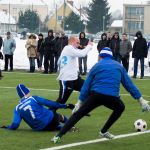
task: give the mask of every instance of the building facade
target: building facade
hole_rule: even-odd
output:
[[[9,14],[5,14],[4,12],[0,11],[0,17],[1,15],[0,20],[0,36],[2,34],[6,34],[7,31],[16,32],[17,30],[17,24],[14,18]]]
[[[64,17],[68,17],[73,11],[76,15],[79,15],[84,22],[88,22],[86,21],[88,20],[86,15],[83,12],[82,14],[79,7],[79,9],[74,6],[74,4],[73,0],[69,0],[65,1],[65,3],[61,3],[63,4],[58,8],[56,6],[56,9],[52,15],[51,16],[48,22],[47,21],[47,25],[48,29],[52,29],[56,31],[60,31],[64,30],[64,26],[65,26],[68,27],[66,26],[68,25],[63,22],[64,21]]]
[[[25,12],[25,11],[30,9],[31,10],[36,11],[39,16],[42,22],[43,21],[44,21],[46,17],[48,14],[48,8],[47,4],[46,4],[41,0],[1,0],[0,3],[0,11],[2,11],[9,14],[17,21],[18,21],[19,15],[19,13],[20,11]]]
[[[135,35],[136,32],[140,30],[144,34],[150,34],[150,21],[149,17],[150,11],[150,4],[124,4],[123,7],[123,32],[125,32],[131,35]]]

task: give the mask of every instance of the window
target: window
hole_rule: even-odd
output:
[[[138,30],[136,29],[143,30],[144,28],[144,22],[142,21],[132,21],[128,22],[128,29],[131,30],[131,29],[134,30]]]
[[[127,7],[127,14],[130,15],[144,15],[144,7]]]
[[[63,20],[63,16],[57,16],[57,21],[62,21]]]

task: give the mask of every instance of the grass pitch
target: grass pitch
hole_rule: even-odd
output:
[[[0,150],[35,150],[72,143],[84,141],[91,140],[99,138],[99,131],[112,111],[104,107],[99,107],[90,113],[92,117],[85,117],[81,120],[75,125],[79,128],[79,132],[72,133],[68,132],[62,139],[61,143],[57,144],[50,143],[50,139],[57,133],[55,132],[38,132],[32,131],[30,127],[26,123],[22,122],[19,128],[15,131],[0,129]],[[39,95],[52,100],[56,100],[58,95],[58,90],[59,88],[56,74],[49,75],[45,75],[38,73],[30,74],[32,73],[16,72],[12,73],[3,73],[4,77],[3,80],[0,80],[0,126],[7,125],[11,124],[13,117],[13,111],[14,107],[18,104],[19,99],[16,92],[15,88],[17,84],[22,83],[31,89],[31,95]],[[144,119],[148,125],[148,129],[150,129],[150,113],[142,113],[139,104],[131,96],[127,95],[126,96],[127,92],[121,87],[121,94],[126,94],[121,96],[121,97],[125,104],[126,108],[123,114],[119,120],[114,124],[110,130],[110,132],[116,135],[130,133],[134,132],[134,121],[138,119]],[[66,148],[66,150],[103,150],[134,150],[132,149],[141,150],[150,150],[150,144],[149,140],[150,138],[150,134],[144,134],[142,135],[136,136],[120,139],[106,141],[98,143],[77,146],[77,147]],[[149,93],[150,85],[150,80],[149,78],[141,80],[133,80],[140,90],[144,97],[146,99],[150,101],[150,91]],[[67,103],[76,103],[79,93],[74,91]],[[71,110],[59,110],[59,112],[64,114],[69,117],[71,114]]]

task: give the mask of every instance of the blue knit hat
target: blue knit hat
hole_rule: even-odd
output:
[[[21,98],[28,94],[30,91],[25,85],[21,84],[20,84],[18,85],[17,85],[16,89],[19,97]]]
[[[100,51],[99,56],[102,57],[113,57],[112,51],[109,47],[105,47]]]

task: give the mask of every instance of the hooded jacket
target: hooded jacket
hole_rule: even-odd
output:
[[[100,52],[104,47],[108,47],[109,46],[108,43],[107,38],[107,34],[105,33],[104,32],[101,36],[101,40],[98,42],[97,49],[99,53],[100,53]],[[106,39],[103,39],[103,36],[106,36]]]
[[[44,44],[43,42],[44,50],[44,54],[46,55],[50,55],[54,54],[54,48],[55,44],[54,46],[55,42],[53,34],[53,30],[49,30],[48,32],[48,35],[45,39]],[[49,34],[49,33],[51,33],[51,37]]]
[[[136,34],[137,39],[135,41],[133,45],[133,50],[132,57],[134,58],[138,58],[143,57],[147,58],[148,49],[146,39],[142,37],[144,36],[142,35],[141,31],[138,31]]]

